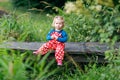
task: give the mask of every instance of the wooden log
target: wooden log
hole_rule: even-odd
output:
[[[96,61],[100,63],[105,62],[106,62],[108,61],[104,59],[104,53],[105,51],[110,49],[110,46],[106,44],[102,44],[98,42],[69,42],[65,43],[65,50],[66,54],[68,54],[77,62],[88,62],[92,61],[96,62]],[[22,50],[33,50],[31,51],[37,50],[40,46],[44,44],[44,42],[2,42],[1,44],[0,42],[0,46],[1,50],[3,48],[9,49]],[[115,49],[119,49],[120,47],[120,43],[116,43],[114,46]],[[95,57],[97,58],[93,58],[93,56]],[[53,57],[55,56],[53,55],[52,55]]]
[[[98,53],[103,54],[105,51],[110,49],[110,46],[106,45],[108,44],[103,44],[96,42],[69,42],[65,43],[65,51],[68,53],[72,54],[76,54],[91,53]],[[0,44],[0,48],[12,49],[25,50],[36,50],[43,44],[45,43],[43,42],[3,42],[1,43]],[[120,47],[120,43],[116,43],[114,47],[114,48],[118,49]]]

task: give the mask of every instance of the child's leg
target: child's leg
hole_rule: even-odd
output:
[[[57,45],[55,53],[55,57],[58,64],[58,65],[62,65],[62,61],[64,58],[64,47],[65,47],[64,43],[61,43]]]
[[[52,46],[51,42],[48,42],[44,44],[35,52],[32,53],[38,54],[42,54],[43,55],[47,53],[52,47]]]

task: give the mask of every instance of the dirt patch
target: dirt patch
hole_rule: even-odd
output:
[[[6,11],[2,10],[0,10],[0,18],[5,15],[9,15],[8,14]]]

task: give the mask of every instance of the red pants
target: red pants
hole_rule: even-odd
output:
[[[38,50],[38,52],[42,53],[40,54],[45,54],[50,50],[55,50],[55,56],[56,60],[63,60],[64,56],[64,52],[65,44],[57,41],[55,40],[51,40],[41,46]]]

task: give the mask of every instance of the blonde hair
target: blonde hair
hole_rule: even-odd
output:
[[[55,16],[53,20],[52,25],[54,27],[55,20],[58,19],[56,20],[61,20],[63,24],[64,27],[64,20],[62,16]]]

